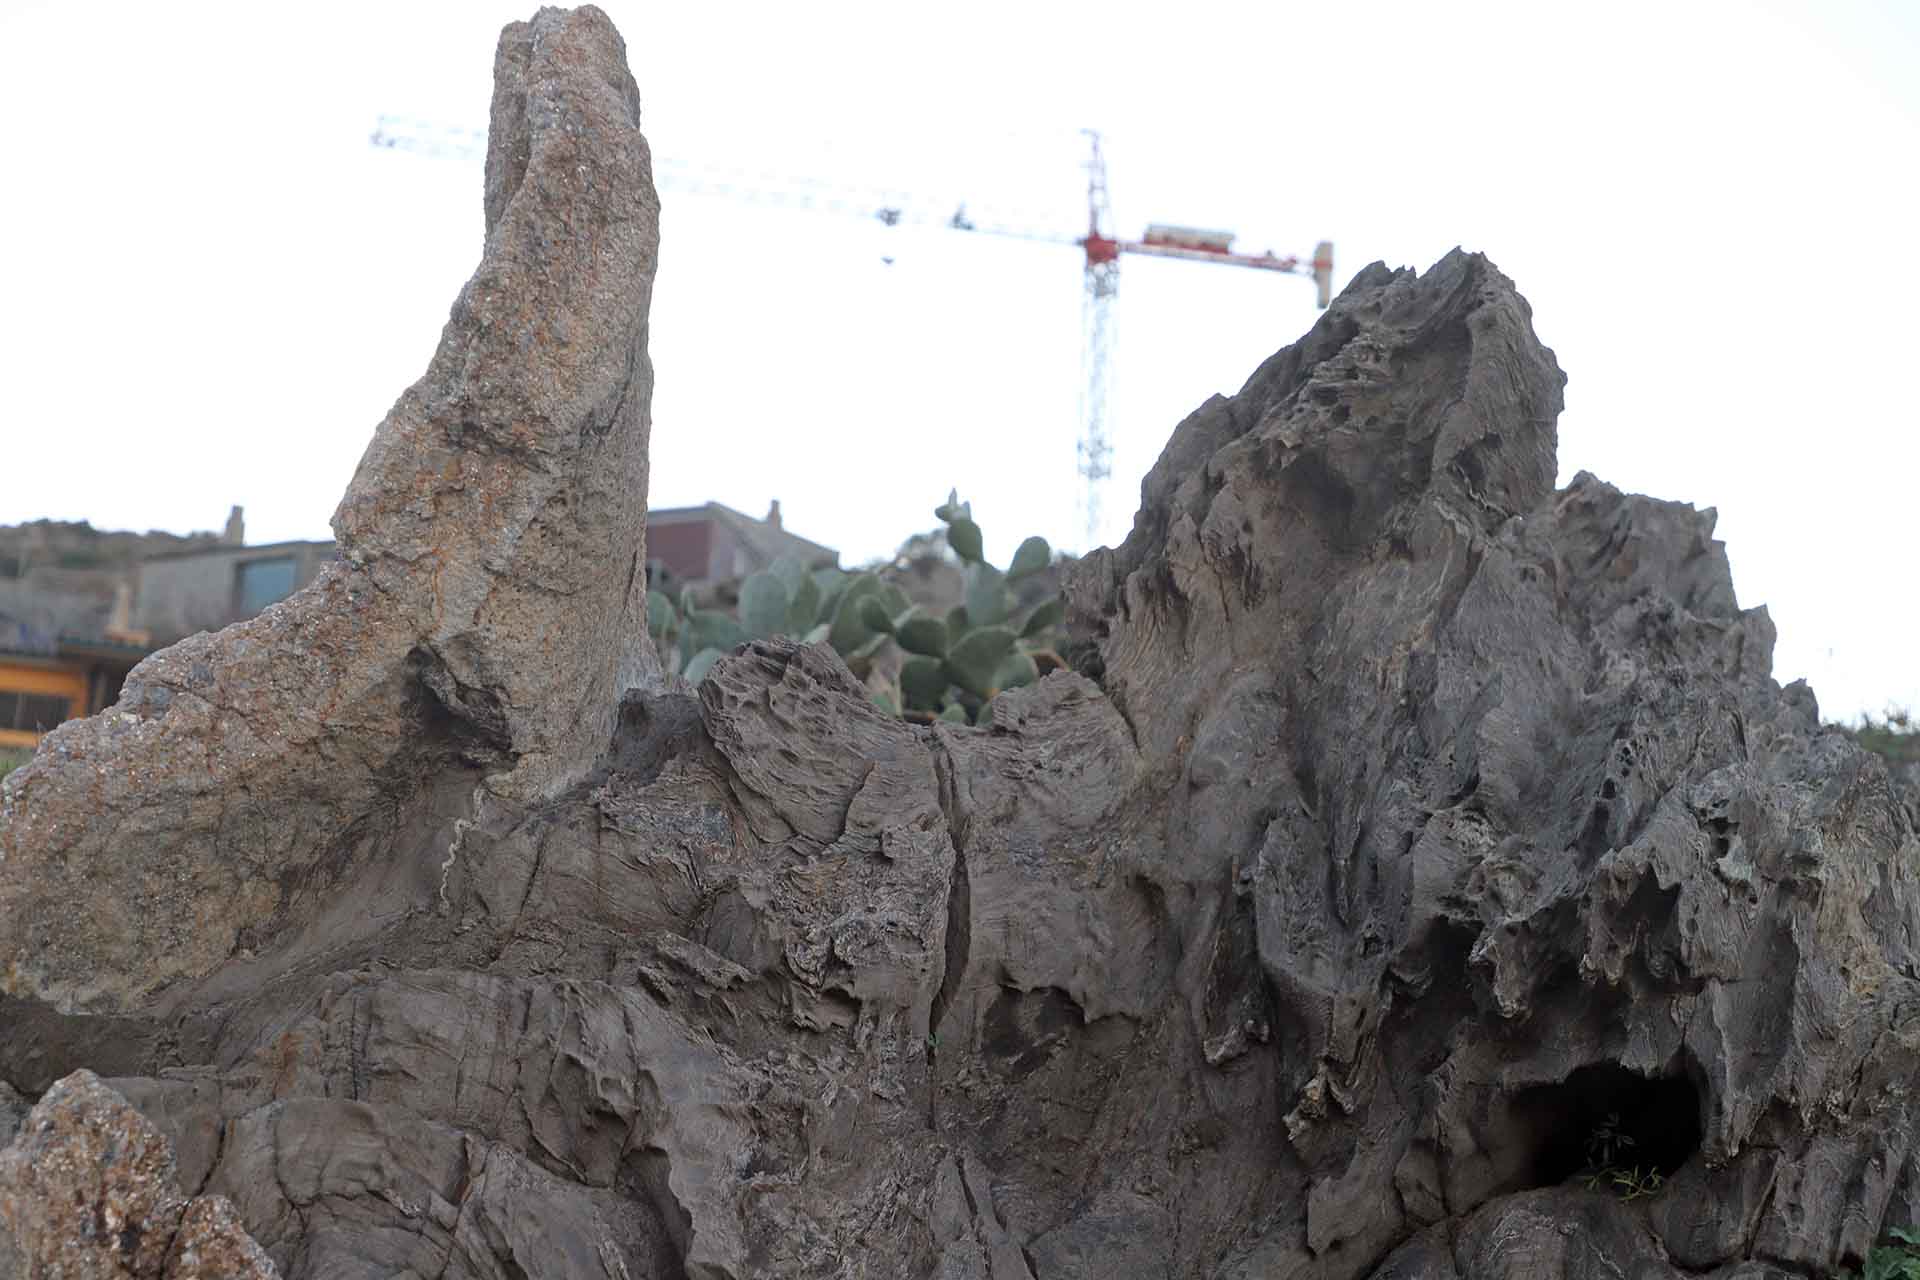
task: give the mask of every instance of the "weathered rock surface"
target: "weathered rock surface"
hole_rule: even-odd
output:
[[[471,787],[536,753],[506,749],[550,712],[515,666],[517,651],[420,672],[422,718],[389,721],[414,805],[360,820],[350,850],[309,873],[214,972],[161,991],[150,943],[91,950],[83,978],[63,978],[62,936],[8,916],[13,1000],[0,1004],[0,1078],[32,1096],[75,1067],[95,1067],[174,1144],[184,1185],[224,1197],[284,1275],[333,1276],[1153,1278],[1767,1277],[1831,1273],[1920,1211],[1914,1128],[1918,813],[1876,760],[1819,725],[1811,691],[1772,682],[1767,615],[1738,608],[1710,512],[1623,494],[1587,475],[1553,490],[1561,376],[1513,286],[1481,257],[1454,253],[1423,276],[1369,267],[1304,338],[1180,425],[1147,482],[1133,535],[1082,562],[1069,583],[1076,669],[1001,697],[990,729],[918,728],[881,715],[827,650],[757,642],[718,663],[696,692],[655,682],[626,694],[591,775]],[[199,895],[133,897],[33,815],[87,803],[89,729],[37,765],[0,824],[0,900],[161,914],[138,929],[193,931],[173,910],[229,911]],[[497,135],[527,84],[531,136],[594,137],[565,104],[606,87],[611,31],[587,10],[542,16],[504,39]],[[127,740],[121,814],[173,814],[166,832],[201,831],[223,804],[305,813],[318,780],[263,774],[256,794],[214,770],[190,806]],[[242,690],[325,681],[352,657],[323,643],[249,649],[241,628],[204,643],[211,680]],[[130,815],[86,835],[130,884],[189,866]],[[433,558],[442,533],[368,475],[342,513]],[[393,550],[336,575],[388,601],[421,590]],[[556,312],[547,333],[464,366],[475,387],[577,328]],[[452,474],[500,456],[495,426],[439,447]],[[523,600],[522,631],[572,626],[574,595]],[[567,263],[600,223],[566,216],[539,251]],[[511,145],[496,144],[488,210],[514,185]],[[386,429],[370,460],[430,446]]]
[[[413,903],[437,892],[441,862],[458,856],[454,824],[494,797],[524,801],[551,795],[584,775],[607,742],[619,696],[656,666],[644,624],[644,533],[649,390],[645,327],[657,248],[657,202],[622,41],[602,13],[550,11],[506,31],[499,48],[487,170],[485,257],[457,300],[432,364],[381,424],[333,521],[343,558],[308,589],[247,623],[162,650],[135,670],[114,710],[49,734],[35,762],[8,778],[0,824],[0,989],[73,1008],[124,1009],[334,910],[330,942],[372,903],[343,906],[369,877]]]
[[[239,1222],[230,1202],[219,1196],[190,1196],[181,1190],[170,1145],[155,1126],[90,1072],[82,1070],[56,1083],[30,1112],[15,1140],[0,1150],[0,1260],[6,1276],[117,1280],[271,1280],[278,1272]]]

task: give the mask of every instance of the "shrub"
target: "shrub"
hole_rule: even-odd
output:
[[[1864,1271],[1860,1273],[1844,1272],[1845,1280],[1920,1280],[1920,1236],[1902,1228],[1892,1228],[1889,1233],[1889,1242],[1874,1247],[1867,1257]]]

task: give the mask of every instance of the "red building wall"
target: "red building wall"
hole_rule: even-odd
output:
[[[663,564],[669,573],[681,580],[705,580],[711,560],[713,527],[709,520],[700,520],[650,525],[647,536],[647,553],[649,560]]]

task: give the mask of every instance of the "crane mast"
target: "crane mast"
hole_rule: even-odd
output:
[[[1111,474],[1111,445],[1108,434],[1107,418],[1111,386],[1111,353],[1119,275],[1119,246],[1104,230],[1112,221],[1100,134],[1086,130],[1091,145],[1088,163],[1088,232],[1081,244],[1085,254],[1083,313],[1083,362],[1081,431],[1077,444],[1080,475],[1084,478],[1083,513],[1090,547],[1099,532],[1104,483]]]

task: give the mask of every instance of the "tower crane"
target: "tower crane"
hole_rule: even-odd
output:
[[[1083,368],[1077,450],[1079,475],[1083,478],[1086,525],[1090,545],[1097,536],[1103,487],[1112,470],[1108,418],[1120,258],[1129,254],[1311,276],[1321,309],[1330,304],[1334,245],[1319,241],[1310,258],[1234,252],[1232,232],[1151,223],[1137,240],[1114,235],[1101,133],[1087,129],[1087,233],[1076,237],[968,214],[965,201],[956,202],[952,216],[938,219],[941,226],[960,232],[1073,245],[1084,253]],[[874,218],[889,226],[936,221],[909,208],[913,201],[902,193],[842,187],[801,179],[777,183],[656,158],[655,181],[660,186],[692,193],[740,198],[762,203]],[[373,146],[442,158],[475,160],[484,156],[485,134],[481,131],[383,114],[370,138]]]

